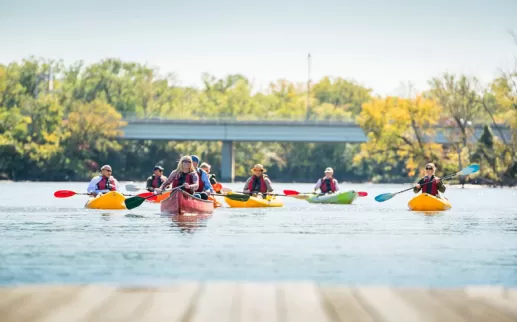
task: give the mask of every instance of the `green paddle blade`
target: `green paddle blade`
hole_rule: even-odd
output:
[[[135,196],[135,197],[126,198],[124,202],[127,209],[130,210],[140,206],[141,204],[145,202],[146,198],[147,199],[151,197],[142,198],[144,197]]]
[[[244,202],[248,201],[250,199],[250,195],[240,194],[231,194],[227,195],[224,195],[224,197],[225,197],[232,200]]]
[[[385,193],[380,195],[379,195],[375,197],[375,200],[378,202],[382,202],[386,201],[390,199],[395,195],[391,193]]]
[[[458,175],[462,175],[464,176],[469,175],[478,171],[479,171],[480,166],[477,164],[472,164],[467,167],[461,170],[458,174]]]

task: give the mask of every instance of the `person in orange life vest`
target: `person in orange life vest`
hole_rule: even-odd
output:
[[[155,193],[161,194],[165,188],[171,184],[173,189],[177,187],[182,187],[181,189],[193,195],[198,187],[198,176],[193,166],[192,159],[188,156],[183,156],[179,161],[176,169],[172,171],[168,178],[163,182],[159,188],[155,189]]]
[[[416,194],[422,189],[422,193],[427,193],[440,198],[438,192],[445,193],[446,188],[440,178],[435,176],[436,166],[432,163],[428,163],[425,168],[426,176],[420,179],[414,189],[413,189]]]
[[[327,167],[324,172],[325,176],[324,177],[319,179],[316,184],[314,188],[314,192],[315,192],[319,189],[320,190],[322,194],[331,193],[335,193],[333,192],[339,191],[339,187],[338,182],[337,180],[333,178],[333,169],[329,167]]]
[[[209,195],[214,192],[213,188],[209,180],[208,174],[200,168],[198,167],[199,161],[200,161],[198,156],[192,154],[191,158],[193,163],[193,165],[198,175],[199,179],[199,186],[197,190],[196,189],[196,194],[201,198],[205,200],[207,200]]]
[[[264,174],[266,171],[262,164],[256,164],[251,170],[254,174],[249,178],[248,178],[245,184],[243,189],[243,193],[248,194],[257,195],[259,192],[263,195],[273,192],[271,181],[268,176]]]
[[[112,169],[110,165],[105,165],[101,167],[101,175],[94,177],[90,182],[87,189],[87,194],[94,196],[111,191],[119,191],[119,184],[117,180],[112,176]]]
[[[153,192],[155,189],[160,187],[162,183],[166,181],[167,177],[163,175],[163,167],[162,167],[158,165],[154,167],[154,171],[153,175],[147,178],[146,187],[147,191]]]

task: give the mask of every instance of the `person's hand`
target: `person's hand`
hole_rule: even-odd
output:
[[[435,179],[434,179],[436,183],[439,183],[441,179],[439,177],[435,177]]]
[[[186,182],[183,186],[187,189],[190,189],[190,185],[187,183]]]
[[[160,195],[163,193],[162,189],[158,188],[157,187],[154,191],[155,194]]]
[[[416,186],[417,189],[420,189],[421,187],[420,183],[419,185],[418,183]]]

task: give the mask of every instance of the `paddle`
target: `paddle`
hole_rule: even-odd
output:
[[[73,191],[67,190],[59,190],[55,192],[54,195],[57,198],[67,198],[76,195],[90,195],[87,193],[78,193]],[[147,193],[142,193],[137,195],[137,196],[144,197],[149,196],[154,194],[150,192],[145,192]],[[131,195],[123,194],[125,196],[133,196],[135,195]]]
[[[454,174],[441,179],[441,181],[450,179],[456,176],[461,175],[465,176],[468,175],[472,174],[478,171],[479,171],[479,165],[477,164],[472,164],[458,172]],[[392,198],[396,195],[403,192],[411,190],[415,188],[415,186],[395,193],[386,193],[379,195],[375,197],[375,200],[379,202],[383,202],[388,200]],[[425,184],[431,184],[432,182],[431,180],[430,182]]]
[[[245,202],[249,200],[251,196],[250,195],[242,194],[211,194],[217,196],[225,197],[232,200],[238,201]]]
[[[150,199],[157,196],[158,195],[151,192],[148,192],[152,195],[144,197],[136,196],[131,198],[127,198],[124,202],[127,209],[130,210],[140,206],[142,204],[148,199]],[[181,188],[183,186],[179,186],[168,191],[172,192],[171,193],[176,190]]]
[[[284,192],[286,196],[290,196],[305,195],[314,194],[313,192],[309,193],[301,193],[297,191],[293,190],[285,190],[282,192]],[[356,192],[359,197],[365,197],[369,195],[367,194],[369,193],[360,191],[361,192]],[[322,195],[324,194],[319,194]]]

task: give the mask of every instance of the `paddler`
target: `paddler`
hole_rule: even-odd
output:
[[[416,194],[422,189],[422,193],[427,193],[437,197],[441,197],[438,192],[445,193],[446,188],[440,178],[435,176],[436,166],[432,163],[428,163],[425,168],[426,176],[420,179],[414,189],[413,189]]]
[[[198,176],[193,165],[192,160],[190,156],[183,156],[179,161],[176,169],[172,171],[168,178],[163,182],[159,188],[155,189],[155,193],[161,194],[165,188],[171,184],[173,189],[177,187],[182,187],[181,189],[193,195],[198,187],[199,186],[198,181],[199,181]]]
[[[250,178],[248,178],[244,186],[243,191],[245,194],[249,194],[256,195],[260,193],[264,195],[273,192],[272,183],[268,176],[264,174],[267,170],[263,166],[262,164],[257,164],[250,170],[254,173]]]
[[[163,175],[164,168],[158,165],[156,165],[153,170],[153,175],[147,178],[146,187],[147,191],[153,192],[155,189],[160,187],[167,179],[167,177]]]
[[[112,169],[110,165],[103,165],[101,168],[101,175],[94,177],[90,182],[87,189],[87,194],[94,196],[111,191],[118,191],[119,184],[117,180],[112,176]]]
[[[193,166],[197,173],[199,178],[199,185],[195,192],[199,195],[202,199],[207,200],[210,194],[214,192],[213,188],[209,180],[208,174],[200,168],[198,166],[200,160],[198,156],[192,154],[191,158],[193,163]]]
[[[331,167],[327,167],[324,172],[324,177],[319,179],[316,184],[314,188],[314,190],[315,194],[318,189],[320,190],[322,194],[333,193],[339,191],[339,187],[338,182],[333,176],[334,171]]]
[[[207,163],[203,162],[202,164],[201,162],[200,168],[205,171],[208,176],[209,181],[213,188],[216,193],[221,193],[213,186],[216,185],[218,183],[216,179],[215,174],[211,173],[210,174],[211,169],[211,165]]]

